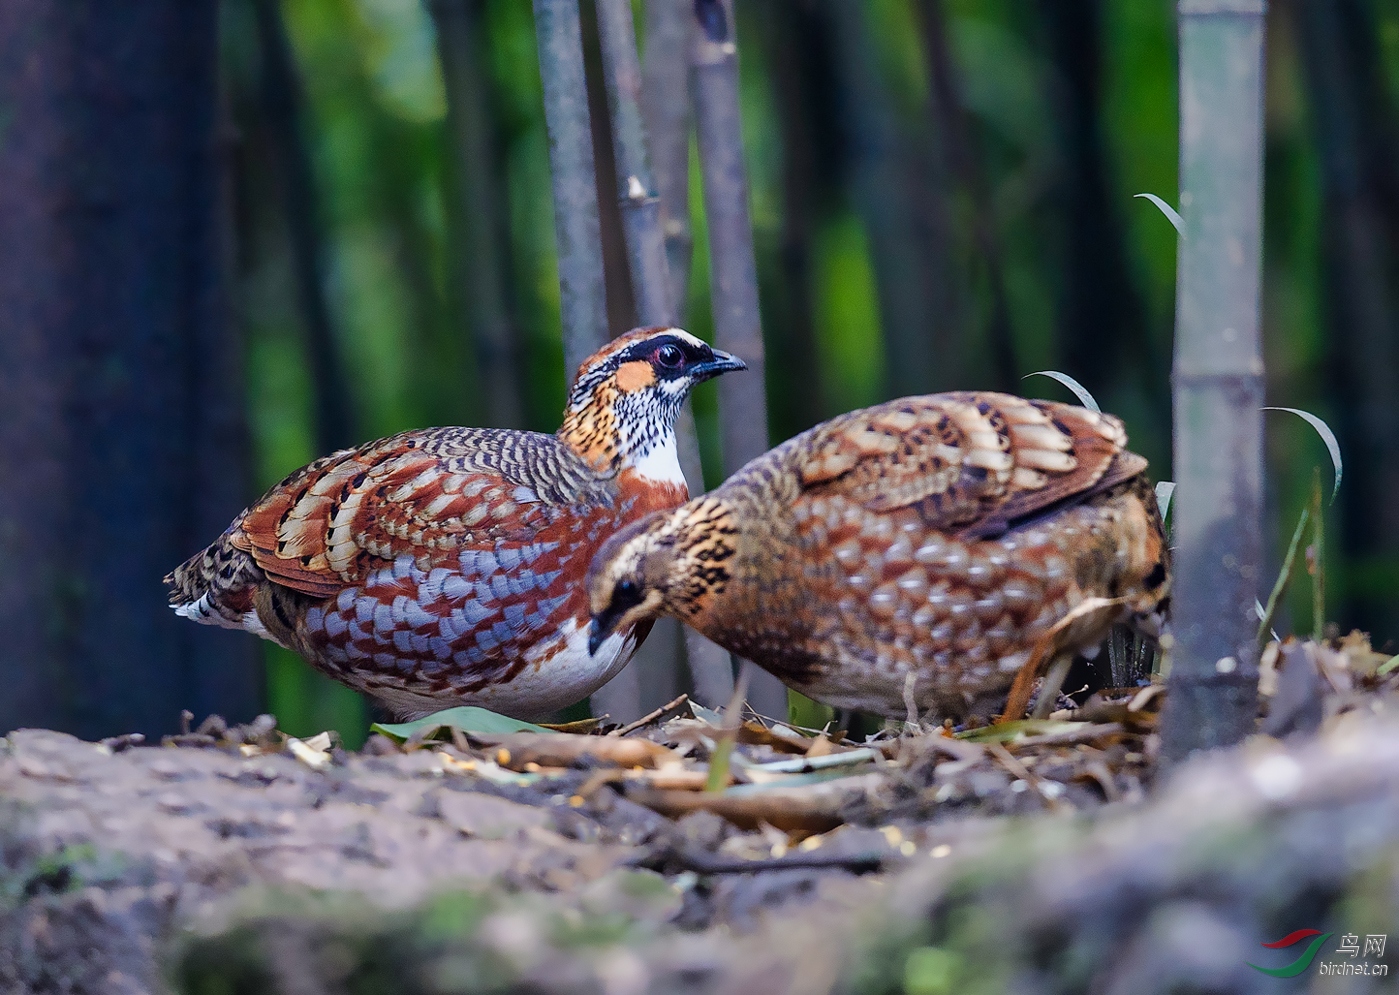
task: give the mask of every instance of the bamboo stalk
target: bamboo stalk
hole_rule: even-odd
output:
[[[687,14],[688,0],[647,0],[645,10],[645,41],[641,101],[661,212],[661,220],[668,264],[670,297],[678,317],[684,315],[693,245],[689,219],[689,165],[691,118],[689,54],[691,43],[691,21]]]
[[[678,325],[679,309],[669,272],[669,260],[662,222],[664,208],[651,167],[641,102],[642,73],[637,54],[630,0],[595,0],[612,129],[618,200],[626,239],[633,295],[640,325]],[[732,692],[733,672],[727,652],[697,634],[692,639],[687,632],[685,645],[696,692],[702,701],[716,701]],[[682,467],[696,494],[704,491],[692,418],[687,411],[676,427],[680,453],[692,455],[694,467]],[[652,652],[671,650],[671,666],[678,641],[672,627],[664,627],[647,641],[656,645]],[[672,95],[688,103],[684,88]],[[671,115],[683,124],[689,115]]]
[[[732,0],[693,0],[692,88],[709,240],[711,292],[716,344],[746,361],[748,373],[718,380],[722,419],[721,437],[725,472],[730,474],[768,448],[765,388],[765,359],[759,308],[757,276],[748,200],[748,184],[743,154],[739,100],[738,54]],[[748,701],[758,713],[786,719],[786,690],[776,678],[764,671],[754,674]]]
[[[584,360],[603,345],[608,339],[600,226],[578,0],[533,0],[550,160],[561,299],[561,318],[565,364],[570,379]]]
[[[561,303],[561,320],[565,363],[570,380],[584,360],[606,342],[608,334],[603,253],[579,0],[534,0],[535,23],[549,145]],[[639,682],[630,667],[591,697],[593,714],[607,714],[625,723],[641,714]]]
[[[507,307],[505,267],[499,246],[499,207],[502,188],[498,175],[487,79],[481,67],[486,48],[482,37],[484,0],[431,0],[430,9],[436,22],[439,54],[446,90],[448,133],[452,155],[452,180],[453,292],[454,316],[467,330],[476,359],[476,387],[484,402],[480,416],[493,427],[523,427],[524,421],[518,338]]]
[[[661,205],[651,167],[640,100],[642,78],[636,43],[630,0],[595,0],[604,76],[612,128],[612,138],[618,202],[623,224],[633,294],[639,325],[668,325],[677,322],[677,310],[671,301],[668,266],[661,220]]]
[[[661,214],[671,291],[670,296],[677,321],[684,322],[693,251],[689,202],[691,111],[689,58],[693,23],[688,13],[689,0],[647,0],[642,102]],[[716,708],[731,696],[734,682],[733,665],[727,652],[692,628],[678,624],[697,700]],[[691,406],[688,402],[682,409],[676,431],[680,463],[693,495],[704,492],[704,474]]]
[[[1252,730],[1257,710],[1256,599],[1261,567],[1262,373],[1259,322],[1261,229],[1264,0],[1181,0],[1179,7],[1180,55],[1180,201],[1185,230],[1178,249],[1177,328],[1174,372],[1176,489],[1173,509],[1176,550],[1170,695],[1162,721],[1164,755],[1176,760],[1195,750],[1231,744]]]

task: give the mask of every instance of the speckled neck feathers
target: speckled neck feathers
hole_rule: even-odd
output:
[[[629,468],[642,470],[645,477],[665,483],[683,483],[675,448],[674,426],[686,393],[668,389],[668,383],[628,383],[626,379],[640,376],[625,366],[585,370],[575,384],[557,436],[601,476],[614,476]]]

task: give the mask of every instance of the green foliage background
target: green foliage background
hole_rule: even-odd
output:
[[[282,9],[305,95],[304,139],[319,190],[325,289],[347,365],[355,436],[366,439],[425,424],[468,423],[480,416],[463,322],[448,293],[446,100],[430,12],[420,0],[285,0]],[[793,399],[819,390],[821,417],[886,397],[885,331],[869,222],[844,179],[812,219],[810,288],[783,286],[784,211],[780,33],[771,27],[776,5],[799,0],[739,0],[744,127],[767,332],[774,441],[806,426]],[[996,0],[946,0],[949,43],[1001,242],[1017,363],[1023,373],[1062,366],[1061,312],[1069,206],[1065,199],[1066,139],[1060,112],[1061,71],[1044,39],[1042,5]],[[1155,1],[1098,3],[1098,113],[1107,201],[1120,227],[1129,283],[1139,305],[1140,321],[1113,333],[1140,339],[1147,357],[1105,383],[1085,382],[1106,407],[1125,416],[1135,446],[1168,478],[1170,427],[1156,398],[1167,396],[1175,275],[1175,234],[1165,218],[1136,192],[1176,201],[1175,5]],[[236,313],[246,338],[248,399],[259,489],[316,456],[309,379],[283,206],[271,178],[259,102],[259,50],[251,0],[223,0],[226,95],[235,133]],[[1265,333],[1269,402],[1304,407],[1330,419],[1346,400],[1327,373],[1329,331],[1323,297],[1323,182],[1295,20],[1280,3],[1272,16],[1268,46]],[[495,192],[508,220],[509,294],[526,361],[525,404],[531,429],[553,430],[564,396],[547,154],[530,4],[523,0],[486,0],[488,73],[505,184]],[[860,0],[867,25],[863,50],[900,131],[928,132],[929,68],[913,0]],[[270,707],[291,732],[365,728],[361,701],[280,650],[268,653]],[[1284,542],[1323,450],[1307,426],[1292,418],[1269,416],[1270,499],[1277,542]],[[960,387],[994,386],[985,339],[987,290],[966,237],[946,247],[962,305],[953,316]],[[1399,577],[1394,556],[1353,556],[1330,563],[1329,585],[1342,605],[1359,589],[1391,591]],[[794,379],[780,348],[793,294],[808,293],[819,385]],[[706,242],[693,169],[692,214],[696,240],[687,325],[700,335],[710,335]],[[1399,105],[1399,8],[1371,5],[1390,107]],[[718,461],[713,387],[695,403],[710,485]],[[951,229],[964,234],[974,207],[960,189],[950,197]],[[1038,377],[1018,389],[1060,397],[1058,385]]]

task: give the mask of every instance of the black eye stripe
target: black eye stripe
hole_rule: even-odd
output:
[[[701,362],[711,357],[708,345],[694,343],[672,335],[663,335],[641,341],[633,344],[616,357],[617,366],[628,361],[641,360],[652,361],[658,351],[668,345],[677,347],[682,354],[684,363]]]

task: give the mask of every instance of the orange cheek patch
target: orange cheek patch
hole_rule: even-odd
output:
[[[616,381],[619,388],[624,392],[628,393],[646,388],[655,383],[655,375],[651,363],[641,360],[623,363],[616,371]]]

